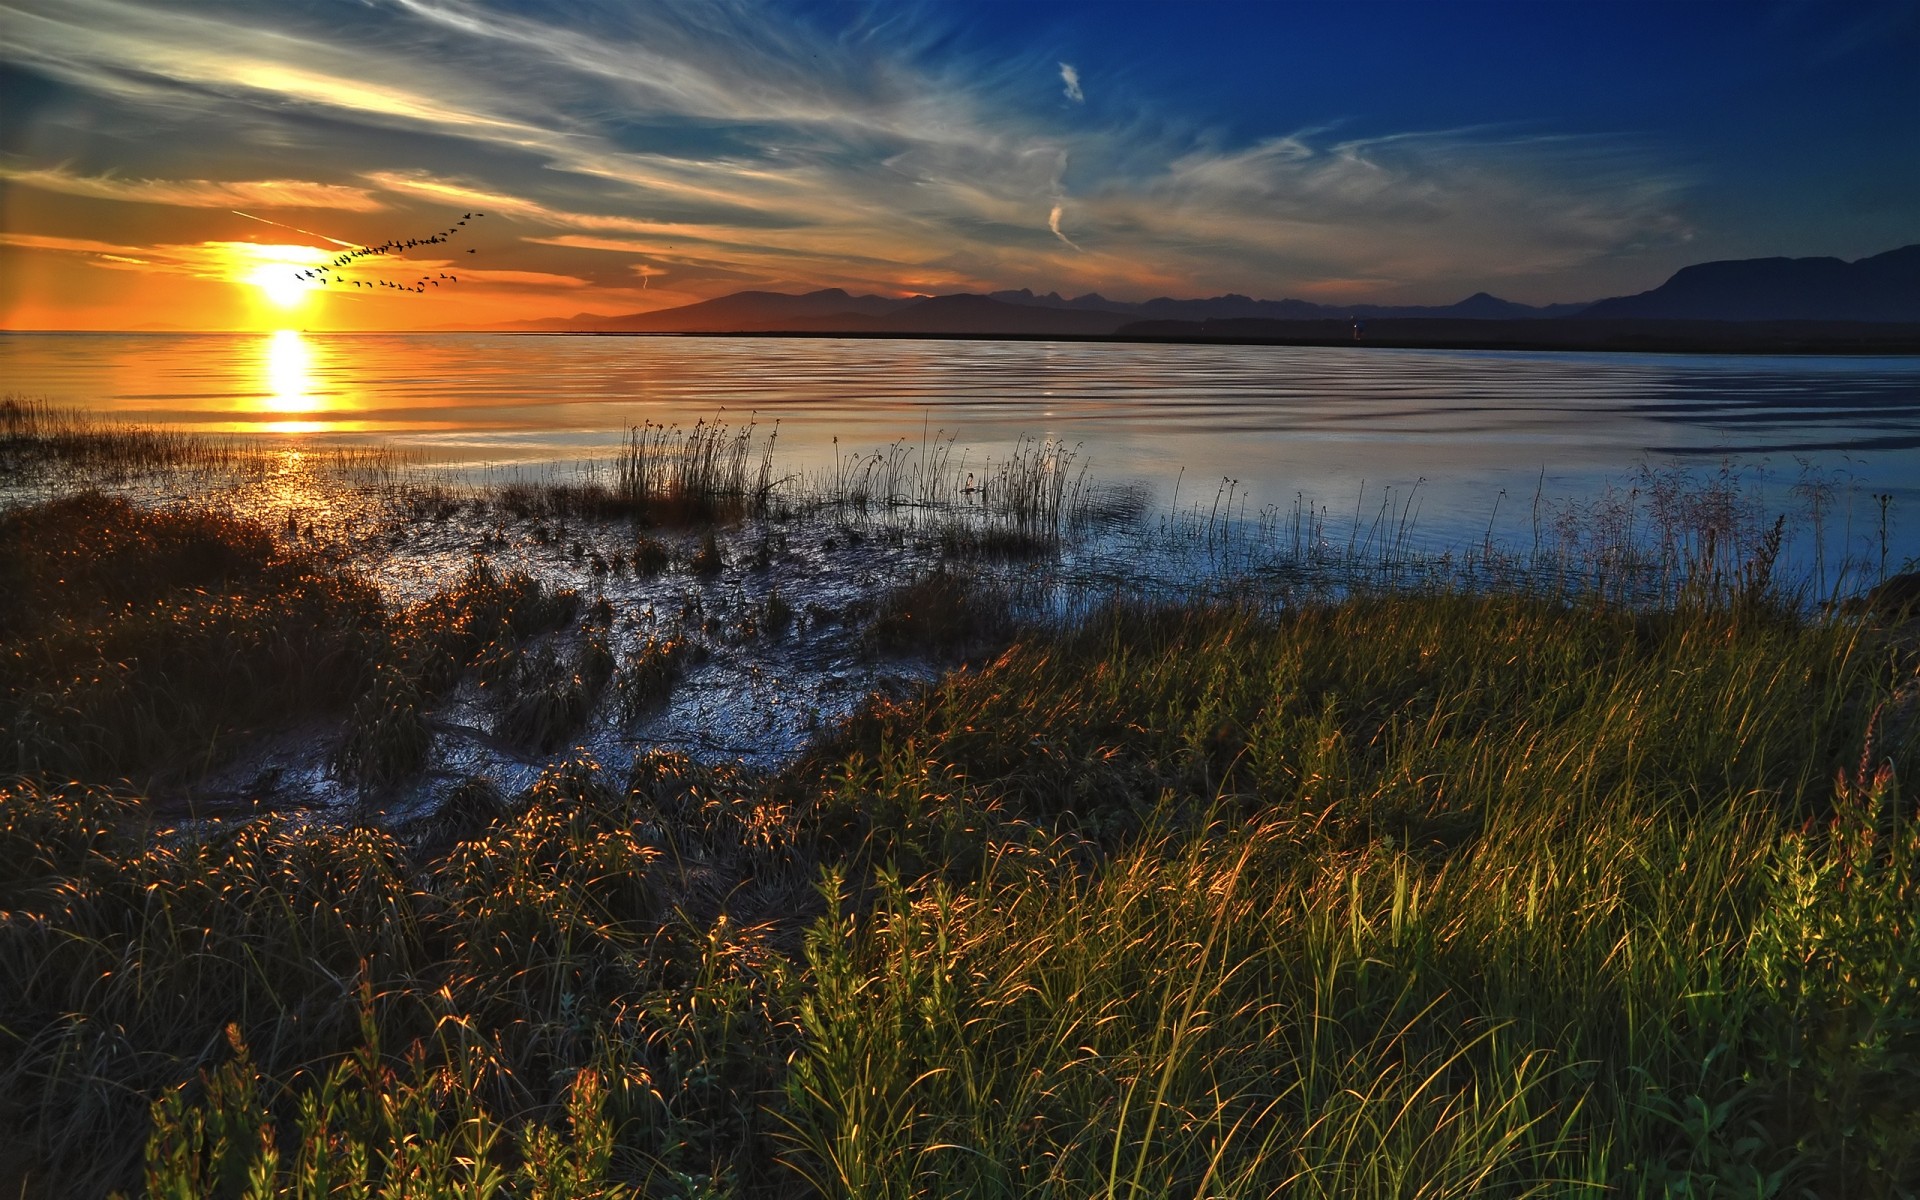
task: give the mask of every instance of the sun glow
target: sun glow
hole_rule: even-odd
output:
[[[326,252],[309,246],[245,244],[231,248],[234,258],[229,278],[252,285],[267,302],[284,311],[302,307],[321,286],[318,277],[304,274],[326,262]]]
[[[304,303],[317,284],[298,275],[301,268],[289,263],[261,264],[247,279],[256,286],[270,302],[284,309],[296,308]]]

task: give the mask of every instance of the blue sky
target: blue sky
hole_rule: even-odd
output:
[[[753,287],[906,293],[1024,287],[1136,299],[1238,292],[1268,297],[1447,303],[1479,289],[1537,304],[1645,290],[1690,261],[1778,254],[1859,257],[1920,240],[1920,4],[884,3],[509,4],[422,0],[146,4],[115,0],[0,0],[0,325],[129,326],[164,294],[186,324],[240,324],[263,278],[337,246],[434,232],[467,210],[488,213],[433,269],[470,268],[429,319],[385,296],[330,300],[322,324],[359,327],[647,309]]]

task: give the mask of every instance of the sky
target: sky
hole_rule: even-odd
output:
[[[1023,288],[1130,300],[1227,294],[1340,302],[1449,303],[1479,291],[1538,305],[1646,291],[1691,262],[1770,255],[1861,257],[1920,241],[1920,3],[1764,3],[1086,3],[462,2],[458,0],[0,1],[0,329],[380,329],[477,327],[539,317],[644,312],[752,288],[908,295]],[[447,234],[399,254],[363,255],[319,285],[316,269],[353,248]]]

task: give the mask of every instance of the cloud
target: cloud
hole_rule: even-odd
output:
[[[83,257],[96,267],[231,282],[241,280],[262,265],[318,266],[328,261],[329,252],[309,246],[212,240],[196,243],[176,243],[136,246],[82,238],[7,232],[0,234],[0,245]]]
[[[590,281],[575,276],[544,272],[509,270],[491,270],[466,267],[460,271],[460,278],[464,281],[480,281],[541,288],[578,289],[591,286]]]
[[[1065,62],[1059,62],[1060,75],[1064,84],[1064,94],[1067,99],[1076,103],[1084,103],[1085,97],[1081,85],[1079,73],[1073,65]]]
[[[231,208],[237,205],[272,208],[306,208],[361,212],[381,211],[385,206],[364,188],[289,179],[243,181],[124,179],[112,175],[92,176],[73,174],[65,166],[25,170],[0,164],[0,179],[46,191],[98,199],[199,208]]]
[[[1302,291],[1343,281],[1370,280],[1382,292],[1467,281],[1525,280],[1567,270],[1633,248],[1677,243],[1689,232],[1678,210],[1687,182],[1629,143],[1594,137],[1515,135],[1495,129],[1429,131],[1331,142],[1316,132],[1275,137],[1235,150],[1196,149],[1172,158],[1153,179],[1089,189],[1075,201],[1108,241],[1154,248],[1185,261],[1196,275],[1272,291],[1274,281]]]
[[[0,244],[24,249],[124,257],[135,256],[143,252],[141,248],[90,239],[0,231]]]

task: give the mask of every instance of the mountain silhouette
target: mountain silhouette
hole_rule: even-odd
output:
[[[797,295],[765,291],[745,291],[674,308],[615,316],[581,314],[575,317],[516,323],[514,328],[611,332],[747,332],[794,329],[795,323],[821,317],[844,317],[855,320],[882,314],[912,303],[913,299],[895,299],[872,295],[854,296],[837,287]]]
[[[1598,301],[1579,314],[1584,319],[1640,319],[1742,321],[1920,322],[1920,243],[1848,263],[1837,258],[1767,258],[1708,262],[1683,268],[1658,288],[1640,294]]]
[[[1429,337],[1517,345],[1611,345],[1650,338],[1662,345],[1677,337],[1717,344],[1810,344],[1836,338],[1880,345],[1886,335],[1838,326],[1920,323],[1920,244],[1848,263],[1836,258],[1774,258],[1709,262],[1685,267],[1653,291],[1589,303],[1530,306],[1479,292],[1451,305],[1326,304],[1293,298],[1266,300],[1233,293],[1206,298],[1115,301],[1093,292],[1071,298],[1024,289],[931,296],[853,295],[838,287],[799,294],[750,290],[674,308],[620,315],[591,314],[512,323],[503,328],[546,331],[661,333],[771,333],[986,336],[1320,338],[1309,325],[1348,326],[1355,320],[1421,322],[1396,327],[1397,336],[1424,341]],[[1688,330],[1651,331],[1645,323],[1689,323]],[[1743,324],[1753,328],[1706,330],[1705,325]],[[1834,326],[1828,330],[1784,328],[1794,324]]]
[[[615,316],[588,314],[513,323],[506,328],[548,331],[679,333],[742,333],[755,332],[1044,336],[1110,336],[1127,323],[1142,320],[1203,322],[1236,319],[1301,320],[1349,320],[1355,317],[1421,317],[1506,320],[1546,318],[1579,311],[1581,304],[1532,307],[1480,293],[1451,306],[1326,305],[1296,299],[1260,300],[1237,294],[1197,299],[1158,298],[1138,303],[1110,300],[1093,293],[1069,299],[1052,292],[1039,296],[1027,289],[898,298],[852,295],[837,287],[798,295],[765,291],[746,291],[674,308]]]
[[[1008,303],[983,295],[965,293],[920,299],[883,315],[849,319],[843,316],[821,318],[798,325],[794,331],[848,332],[894,334],[1053,336],[1108,336],[1132,318],[1127,313]]]

